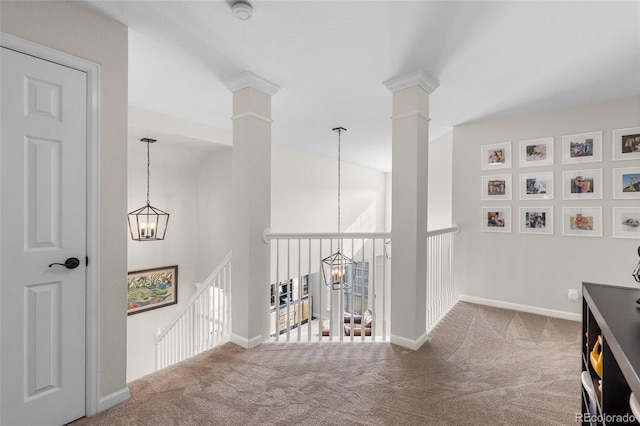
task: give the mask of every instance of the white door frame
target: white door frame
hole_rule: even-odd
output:
[[[101,66],[90,61],[4,33],[0,31],[0,45],[16,51],[76,69],[87,73],[87,213],[87,237],[86,246],[89,263],[86,270],[86,303],[85,307],[86,319],[86,355],[85,416],[91,416],[97,413],[99,408],[100,386],[99,368],[100,362],[100,324],[99,320],[100,300],[100,260],[99,237],[100,199],[100,151],[101,141],[100,137],[101,99],[100,87],[101,79]]]

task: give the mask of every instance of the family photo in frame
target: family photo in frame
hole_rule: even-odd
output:
[[[623,238],[640,239],[640,207],[613,207],[613,238]]]
[[[563,142],[562,148],[563,152],[563,164],[571,164],[593,162],[597,162],[602,161],[602,132],[600,131],[594,132],[586,133],[563,136],[562,140]]]
[[[536,167],[554,165],[554,138],[551,137],[537,139],[520,141],[520,167]]]
[[[511,200],[512,194],[512,174],[505,174],[503,175],[487,175],[482,177],[482,200]]]
[[[507,168],[511,168],[511,142],[506,142],[504,143],[500,143],[481,146],[481,150],[482,170],[489,170]]]
[[[520,174],[520,200],[549,200],[554,198],[554,182],[552,170],[547,172],[525,173]]]
[[[549,235],[553,234],[553,207],[520,207],[520,233],[539,234],[547,234]]]
[[[618,129],[613,131],[612,141],[613,151],[612,159],[615,161],[622,160],[627,160],[640,159],[640,127],[633,127],[635,128]]]
[[[511,207],[482,207],[482,232],[511,232]]]
[[[581,170],[563,171],[563,199],[567,200],[572,199],[602,199],[602,169],[591,169],[587,170]]]
[[[613,169],[613,199],[640,199],[640,167],[633,167],[631,168],[621,168]]]
[[[602,211],[601,207],[585,207],[581,208],[577,207],[565,207],[563,210],[563,235],[572,236],[577,236],[602,237]]]

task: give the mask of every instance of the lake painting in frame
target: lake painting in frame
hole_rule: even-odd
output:
[[[128,279],[127,310],[128,315],[134,314],[149,310],[171,305],[177,303],[178,265],[128,272]]]

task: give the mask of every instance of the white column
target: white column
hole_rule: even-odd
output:
[[[417,72],[389,80],[384,83],[387,88],[393,92],[392,128],[392,228],[391,305],[391,343],[415,350],[419,349],[427,340],[426,319],[426,308],[427,204],[429,95],[439,84],[424,72]]]
[[[269,246],[263,242],[263,230],[270,228],[271,195],[271,96],[277,92],[279,87],[249,73],[243,73],[223,83],[233,94],[233,140],[232,161],[233,227],[231,286],[232,342],[247,349],[257,346],[269,337],[270,292],[269,287],[269,278],[270,259]]]

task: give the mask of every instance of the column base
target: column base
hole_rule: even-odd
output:
[[[415,340],[400,336],[391,334],[390,339],[390,343],[409,349],[414,350],[414,351],[420,349],[427,341],[428,336],[426,332],[421,336]]]
[[[241,336],[232,333],[230,337],[230,342],[235,344],[245,349],[251,349],[258,346],[263,342],[262,335],[256,336],[250,339],[247,339]]]

